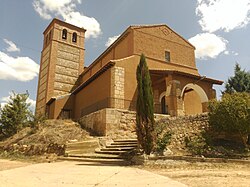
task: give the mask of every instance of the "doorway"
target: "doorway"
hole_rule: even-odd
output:
[[[161,110],[162,114],[167,114],[167,109],[165,96],[164,95],[161,99]]]

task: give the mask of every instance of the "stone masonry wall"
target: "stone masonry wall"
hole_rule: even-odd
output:
[[[136,138],[135,126],[136,120],[136,116],[134,111],[131,111],[119,109],[106,108],[90,114],[83,117],[78,122],[85,128],[90,129],[98,134],[102,136],[106,136],[107,140],[116,139],[123,139]],[[208,114],[203,114],[191,116],[171,117],[166,115],[162,115],[156,114],[155,116],[155,120],[160,122],[166,124],[166,131],[171,131],[172,134],[171,143],[169,147],[171,150],[175,148],[176,152],[185,150],[185,137],[191,137],[199,135],[202,130],[207,127],[208,123]]]
[[[166,128],[165,127],[165,131],[169,131],[172,135],[170,144],[168,147],[174,154],[178,154],[178,153],[182,154],[187,151],[186,150],[185,139],[186,137],[191,138],[200,136],[201,132],[207,127],[208,127],[208,114],[206,113],[202,113],[204,114],[186,116],[172,117],[165,118],[158,121],[158,123],[164,124]]]

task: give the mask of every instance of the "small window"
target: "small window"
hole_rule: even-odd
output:
[[[75,31],[72,36],[72,42],[75,42],[76,44],[77,40],[77,33]]]
[[[169,51],[165,51],[165,60],[166,62],[170,62],[170,52]]]
[[[67,30],[65,29],[63,29],[62,34],[62,39],[67,39]]]

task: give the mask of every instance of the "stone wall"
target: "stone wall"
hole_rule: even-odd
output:
[[[92,132],[96,135],[103,136],[106,134],[106,110],[109,110],[107,109],[103,109],[98,111],[97,111],[84,116],[80,118],[79,123],[83,128]]]
[[[93,132],[98,135],[102,136],[106,136],[107,139],[123,139],[136,138],[135,127],[135,112],[126,110],[118,109],[107,108],[92,113],[84,116],[80,118],[79,122],[83,128],[87,129]]]
[[[157,122],[164,124],[165,128],[165,131],[170,131],[172,135],[170,145],[167,147],[175,154],[179,154],[177,153],[183,154],[184,151],[185,153],[187,149],[185,143],[185,138],[191,138],[200,136],[201,132],[207,127],[208,127],[208,117],[207,113],[202,113],[204,114],[186,116],[172,117],[165,118]]]
[[[120,109],[106,108],[82,117],[79,121],[82,127],[97,132],[98,135],[105,136],[107,140],[118,139],[123,139],[136,138],[135,126],[136,120],[136,116],[134,111],[122,110]],[[155,121],[161,123],[166,124],[165,130],[172,132],[171,142],[168,147],[176,154],[180,153],[181,154],[186,151],[185,142],[185,137],[192,137],[199,136],[201,131],[202,131],[207,127],[208,123],[208,115],[206,114],[194,115],[190,116],[172,117],[165,115],[155,114]]]

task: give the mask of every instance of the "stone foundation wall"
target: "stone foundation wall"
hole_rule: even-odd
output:
[[[123,139],[136,138],[135,126],[136,120],[136,115],[134,111],[131,111],[119,109],[106,108],[90,114],[83,117],[78,121],[84,128],[89,129],[97,133],[98,135],[105,136],[108,140],[113,139]],[[208,124],[208,115],[206,114],[195,115],[191,116],[171,117],[167,115],[163,115],[155,114],[155,120],[160,122],[166,124],[166,131],[171,131],[172,135],[171,143],[169,147],[180,151],[185,150],[185,137],[189,137],[198,136],[202,130],[206,128]]]
[[[136,138],[135,127],[135,123],[136,117],[135,112],[126,110],[118,109],[107,108],[92,113],[84,116],[80,118],[79,122],[83,128],[87,129],[94,132],[96,134],[102,136],[106,136],[107,139],[123,139]]]
[[[104,136],[106,133],[106,110],[109,110],[107,109],[103,109],[98,111],[97,111],[84,116],[78,121],[79,123],[83,128],[88,130],[94,132],[94,134],[101,136]]]
[[[181,154],[187,150],[185,140],[186,136],[188,138],[198,137],[204,129],[208,127],[208,117],[207,113],[202,113],[204,114],[185,116],[175,117],[171,117],[165,118],[157,122],[160,123],[166,124],[165,132],[166,131],[170,131],[172,135],[170,145],[167,147],[171,150],[176,154],[180,153]]]

